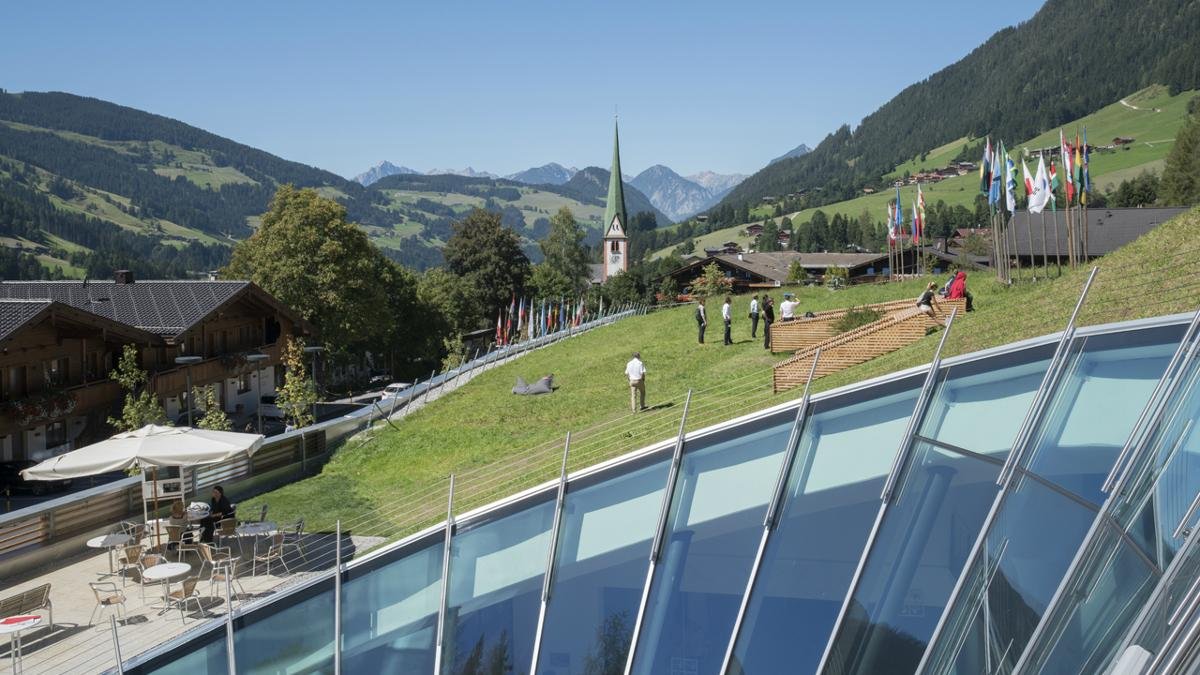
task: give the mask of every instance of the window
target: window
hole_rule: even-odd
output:
[[[252,390],[251,378],[251,374],[246,373],[241,375],[240,375],[237,381],[237,394],[243,394]]]
[[[45,362],[43,363],[44,375],[44,380],[47,387],[60,386],[65,385],[68,374],[68,359],[64,357]]]
[[[53,448],[64,444],[67,442],[65,421],[52,422],[46,426],[46,439],[45,443],[47,448]]]
[[[620,245],[618,241],[611,242],[610,253],[620,253]]]

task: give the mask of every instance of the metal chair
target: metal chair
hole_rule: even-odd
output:
[[[231,558],[210,561],[210,596],[220,596],[221,592],[217,590],[217,583],[228,581],[231,586],[236,586],[242,595],[248,595],[245,589],[240,582],[236,574],[237,561]]]
[[[123,521],[120,525],[123,532],[131,537],[130,544],[139,544],[145,536],[146,526],[142,523],[131,521]]]
[[[169,593],[167,597],[168,608],[174,607],[178,607],[181,613],[181,620],[186,624],[186,619],[185,608],[188,601],[194,602],[198,611],[202,614],[207,614],[200,602],[199,595],[196,587],[201,579],[198,577],[188,577],[183,581],[180,589]]]
[[[122,586],[124,586],[128,575],[128,570],[138,570],[139,563],[144,551],[143,545],[135,543],[130,545],[125,546],[118,555],[117,562],[122,580]]]
[[[256,575],[256,567],[259,562],[264,562],[267,567],[266,573],[270,575],[270,567],[272,562],[278,562],[284,566],[286,572],[291,573],[289,569],[283,555],[284,548],[283,533],[278,532],[269,538],[270,543],[266,552],[261,554],[256,550],[253,560],[252,567],[252,576]]]
[[[237,525],[237,521],[233,518],[226,518],[217,522],[214,537],[215,542],[220,546],[222,542],[229,539],[233,539],[237,541],[239,548],[239,556],[244,555],[240,537],[236,531]]]
[[[90,582],[89,585],[96,599],[96,604],[89,618],[89,625],[95,625],[96,613],[103,617],[105,611],[111,608],[115,608],[119,619],[123,620],[125,616],[125,605],[126,597],[116,586],[115,582]]]
[[[292,528],[287,532],[283,532],[283,545],[284,549],[294,549],[299,552],[303,560],[308,563],[303,541],[305,520],[303,518],[298,520]]]
[[[141,555],[136,567],[139,573],[139,584],[141,588],[141,595],[143,602],[145,599],[145,585],[146,581],[144,576],[145,570],[166,561],[164,555],[146,552]],[[165,582],[151,582],[154,583],[166,583]]]
[[[202,543],[198,545],[198,551],[201,558],[201,570],[206,563],[212,567],[225,564],[232,564],[236,565],[237,561],[233,557],[231,551],[228,547],[218,547],[208,544]]]

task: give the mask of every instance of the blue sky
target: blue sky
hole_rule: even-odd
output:
[[[384,159],[420,169],[465,167],[505,174],[551,161],[578,166],[609,164],[613,105],[620,108],[623,170],[632,174],[660,162],[686,175],[701,170],[751,173],[800,142],[813,145],[843,122],[855,123],[912,83],[961,58],[997,30],[1032,17],[1042,0],[1010,0],[1001,4],[932,0],[921,3],[861,2],[560,1],[306,2],[15,2],[0,7],[0,86],[10,91],[57,90],[93,96],[172,117],[284,157],[351,176]]]

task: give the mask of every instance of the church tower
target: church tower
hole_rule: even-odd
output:
[[[616,123],[614,121],[614,149],[604,219],[602,274],[603,281],[629,269],[629,241],[626,233],[628,222],[623,194],[623,184],[619,153],[619,135]]]

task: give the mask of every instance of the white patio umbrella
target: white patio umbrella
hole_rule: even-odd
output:
[[[221,462],[245,453],[250,456],[262,446],[263,435],[189,428],[149,425],[136,430],[117,434],[108,439],[46,460],[21,472],[26,480],[54,480],[87,476],[137,467],[150,474],[154,489],[154,507],[157,512],[158,500],[156,470],[161,467],[190,467]]]

